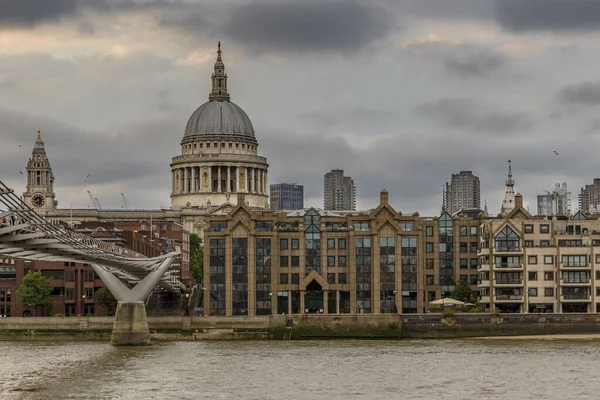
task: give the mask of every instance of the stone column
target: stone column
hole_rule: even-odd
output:
[[[305,296],[306,292],[305,290],[301,290],[300,293],[300,315],[305,314]]]
[[[288,292],[288,311],[287,313],[291,315],[292,313],[292,300],[291,302],[292,296],[292,292],[290,289]]]
[[[175,193],[176,189],[176,175],[175,170],[172,170],[172,193]]]
[[[196,175],[196,167],[191,167],[191,192],[194,193],[196,192],[196,181],[195,183]]]
[[[340,291],[338,290],[336,290],[336,314],[339,314],[340,312],[339,306],[340,302]]]
[[[328,313],[328,295],[329,291],[322,291],[323,295],[323,314]]]
[[[254,193],[255,188],[254,173],[254,168],[248,168],[248,176],[250,179],[250,187],[248,192],[250,193]]]
[[[179,173],[179,193],[183,193],[184,191],[184,171],[183,167],[178,169]]]
[[[218,166],[217,169],[217,180],[218,178],[217,187],[217,192],[221,192],[222,191],[221,184],[221,166]]]
[[[186,166],[184,169],[184,184],[183,189],[184,193],[188,193],[189,189],[188,184],[188,169]]]
[[[229,166],[227,166],[227,179],[226,188],[226,192],[229,193],[231,192],[231,167]]]

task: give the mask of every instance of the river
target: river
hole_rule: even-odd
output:
[[[273,399],[296,400],[329,399],[570,399],[600,399],[600,340],[466,340],[333,341],[249,342],[171,342],[136,348],[122,348],[95,342],[3,342],[0,357],[0,399]]]

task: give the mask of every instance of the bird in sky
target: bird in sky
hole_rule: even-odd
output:
[[[91,175],[92,174],[88,174],[86,177],[87,180]]]
[[[560,154],[556,151],[552,151],[554,152],[554,154],[558,155]]]
[[[22,144],[19,144],[18,147],[22,147]]]
[[[23,174],[23,172],[21,171],[19,171],[22,176]]]

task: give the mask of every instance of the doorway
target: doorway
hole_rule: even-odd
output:
[[[322,286],[314,280],[306,287],[305,300],[305,314],[321,314],[324,312],[323,307],[324,302],[323,297],[323,293]]]

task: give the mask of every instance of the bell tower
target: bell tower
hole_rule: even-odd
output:
[[[53,186],[54,182],[54,177],[50,163],[46,154],[40,131],[38,131],[37,138],[30,158],[26,167],[27,175],[26,191],[23,195],[23,201],[29,206],[38,212],[44,214],[49,211],[56,209],[57,205]]]

